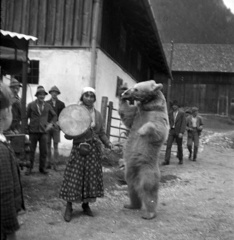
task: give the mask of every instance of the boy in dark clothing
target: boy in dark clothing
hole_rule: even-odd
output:
[[[51,168],[51,165],[53,165],[53,169],[56,170],[57,170],[57,165],[56,163],[58,159],[58,144],[60,141],[60,129],[58,125],[56,123],[47,133],[47,144],[48,157],[47,168]],[[60,90],[55,86],[53,86],[49,91],[49,92],[51,95],[51,99],[47,101],[46,102],[50,104],[57,115],[57,119],[58,118],[61,112],[65,107],[65,106],[64,102],[60,101],[57,96],[60,94]],[[53,147],[54,151],[53,158],[52,160],[52,153],[51,149],[52,139],[53,141]],[[48,122],[50,122],[52,117],[49,113],[49,117]]]
[[[189,151],[189,159],[195,161],[197,160],[197,156],[199,144],[199,140],[201,132],[203,129],[203,120],[201,116],[199,115],[198,114],[198,109],[197,107],[193,107],[192,110],[192,114],[186,118],[186,122],[187,136],[187,147]],[[193,157],[192,155],[193,153]]]

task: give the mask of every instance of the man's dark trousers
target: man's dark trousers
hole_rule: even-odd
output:
[[[31,164],[31,169],[33,169],[35,156],[36,146],[37,148],[37,142],[39,142],[39,155],[40,153],[39,160],[39,170],[42,171],[45,169],[46,162],[47,158],[47,134],[45,133],[30,133],[29,138],[30,136],[31,146],[30,144],[31,150],[31,154],[30,158]]]
[[[171,129],[169,133],[168,139],[167,141],[167,145],[165,157],[165,161],[166,163],[170,163],[171,151],[172,145],[174,141],[175,140],[176,140],[178,152],[176,153],[179,155],[177,155],[180,162],[183,162],[183,151],[182,147],[183,137],[179,138],[178,134],[175,133],[175,129]]]

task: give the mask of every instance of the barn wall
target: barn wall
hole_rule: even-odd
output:
[[[180,102],[182,106],[187,107],[194,106],[194,105],[198,106],[201,112],[206,113],[210,113],[223,115],[227,115],[230,109],[231,99],[234,98],[234,74],[222,73],[199,73],[177,72],[173,73],[174,80],[172,81],[171,92],[171,100],[176,99]]]
[[[38,37],[38,41],[35,43],[30,43],[34,45],[60,46],[90,46],[91,39],[91,35],[93,0],[9,0],[1,0],[1,29],[21,33]]]

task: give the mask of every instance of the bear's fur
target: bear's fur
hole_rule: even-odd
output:
[[[128,191],[130,200],[130,204],[125,206],[126,208],[133,209],[140,209],[144,207],[145,211],[142,217],[145,219],[153,219],[156,215],[156,209],[160,178],[160,172],[158,164],[158,158],[161,147],[166,140],[168,135],[169,125],[166,101],[164,95],[160,90],[162,89],[162,84],[156,84],[154,80],[149,80],[149,81],[138,83],[134,87],[123,92],[120,98],[119,105],[119,114],[123,123],[130,130],[124,152],[124,159],[126,163],[125,168],[125,179],[128,185]],[[137,105],[130,105],[128,102],[133,100],[137,101]]]

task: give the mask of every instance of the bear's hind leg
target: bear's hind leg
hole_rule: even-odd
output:
[[[145,207],[144,214],[143,212],[142,218],[145,219],[149,220],[155,218],[156,216],[156,212],[157,200],[150,198],[152,199],[146,198],[143,199],[143,204]]]
[[[142,216],[143,219],[148,219],[148,220],[152,219],[156,217],[156,209],[158,198],[158,194],[159,184],[157,183],[153,186],[146,182],[141,191],[142,201],[142,203],[145,209],[144,208],[144,212]]]
[[[128,209],[141,209],[142,204],[141,200],[138,195],[133,186],[131,185],[130,187],[128,184],[128,192],[130,200],[130,204],[125,204],[124,207]]]

